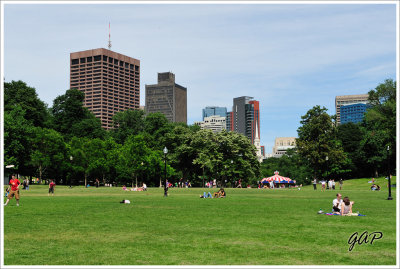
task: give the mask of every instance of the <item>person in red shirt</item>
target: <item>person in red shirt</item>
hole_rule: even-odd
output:
[[[48,196],[49,196],[51,192],[53,197],[54,195],[54,189],[56,184],[55,184],[53,180],[52,179],[49,185],[49,191]]]
[[[12,175],[12,177],[9,183],[10,187],[10,192],[8,196],[7,195],[7,200],[5,204],[5,207],[9,202],[9,200],[13,198],[15,195],[16,201],[16,205],[19,206],[19,187],[21,183],[16,177],[15,179],[15,175]]]

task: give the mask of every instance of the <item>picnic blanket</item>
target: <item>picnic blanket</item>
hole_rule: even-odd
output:
[[[355,213],[354,215],[354,213],[350,215],[345,215],[343,216],[365,216],[367,215],[358,214],[358,215]],[[326,213],[325,214],[325,215],[329,215],[329,216],[333,215],[340,216],[340,214]]]

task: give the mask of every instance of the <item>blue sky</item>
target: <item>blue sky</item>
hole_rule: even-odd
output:
[[[108,23],[111,22],[112,50],[139,59],[141,63],[141,105],[144,105],[144,94],[145,84],[156,84],[158,72],[170,71],[175,73],[177,83],[188,88],[188,124],[201,120],[203,107],[213,105],[226,107],[231,110],[233,97],[251,96],[260,101],[261,123],[261,144],[266,146],[266,152],[271,153],[275,137],[297,136],[297,129],[302,116],[315,105],[326,106],[330,115],[335,113],[334,107],[335,95],[365,94],[387,78],[396,79],[396,6],[392,4],[240,4],[203,5],[185,4],[173,5],[141,4],[9,4],[4,5],[4,81],[21,80],[36,88],[39,98],[51,106],[54,99],[69,89],[69,53],[94,48],[108,48]]]

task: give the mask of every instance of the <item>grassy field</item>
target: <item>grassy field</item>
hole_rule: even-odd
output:
[[[370,191],[368,179],[345,181],[341,193],[355,201],[353,211],[359,211],[365,217],[342,217],[316,214],[318,210],[331,211],[331,205],[337,191],[321,192],[319,184],[316,192],[311,185],[298,189],[227,189],[227,199],[198,199],[205,189],[170,189],[168,198],[163,198],[163,190],[156,187],[145,192],[126,192],[119,188],[90,188],[57,186],[54,197],[47,195],[47,187],[32,185],[29,191],[21,190],[21,207],[16,207],[14,199],[4,209],[4,265],[369,265],[394,265],[396,261],[396,189],[392,189],[393,202],[386,200],[388,195],[386,179],[380,178],[377,183],[383,188],[378,192]],[[355,232],[365,232],[383,232],[383,237],[372,244],[355,245],[350,253],[348,239]],[[120,204],[121,199],[129,199],[132,204]]]

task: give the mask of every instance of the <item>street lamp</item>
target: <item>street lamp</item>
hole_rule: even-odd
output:
[[[165,167],[164,172],[165,180],[164,193],[164,197],[167,197],[168,195],[167,179],[166,172],[166,156],[168,152],[168,150],[166,147],[163,149],[164,157]]]
[[[388,165],[388,180],[389,188],[389,192],[387,200],[393,200],[393,199],[391,195],[391,182],[390,167],[390,155],[389,153],[390,147],[388,144],[387,149]]]
[[[141,170],[143,170],[143,166],[144,164],[142,161],[141,164],[142,169]],[[136,188],[137,186],[137,177],[136,179]],[[141,175],[141,177],[143,177],[143,172]],[[140,171],[142,172],[144,171]],[[142,180],[143,182],[143,179]]]
[[[69,157],[71,164],[71,171],[72,169],[72,165],[73,157],[71,156]],[[69,186],[70,184],[70,188],[72,188],[71,181],[72,181],[71,176],[69,180],[70,182]]]
[[[328,162],[329,158],[330,157],[326,156],[326,180],[328,177]]]

